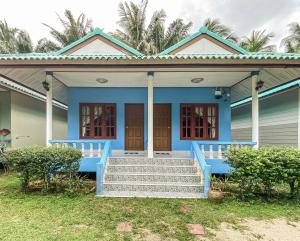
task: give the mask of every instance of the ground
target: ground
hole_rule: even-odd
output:
[[[228,197],[222,204],[212,203],[206,200],[161,199],[111,198],[96,198],[94,194],[80,194],[76,196],[69,196],[65,194],[46,194],[36,193],[24,194],[19,191],[18,180],[14,174],[0,174],[0,240],[12,240],[16,241],[37,240],[147,240],[238,240],[277,240],[267,238],[280,230],[282,237],[296,236],[294,238],[285,240],[297,240],[296,235],[300,235],[299,225],[300,217],[300,201],[284,201],[272,203],[260,201],[242,202]],[[200,224],[204,226],[205,232],[209,234],[205,238],[189,234],[187,224]],[[117,227],[126,231],[124,232],[117,231]],[[275,225],[270,225],[271,221]]]

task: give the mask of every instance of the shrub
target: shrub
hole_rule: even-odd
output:
[[[232,149],[227,152],[227,162],[234,168],[230,175],[237,184],[238,184],[241,197],[245,197],[247,195],[252,195],[258,192],[262,192],[269,197],[270,197],[276,184],[283,183],[290,185],[290,195],[294,196],[299,188],[300,176],[300,151],[294,148],[282,147],[261,147],[263,148],[255,149],[250,148]]]
[[[19,149],[11,150],[7,151],[4,155],[7,164],[11,169],[16,171],[20,173],[21,187],[22,191],[27,191],[29,186],[30,181],[42,180],[43,186],[43,191],[48,191],[51,180],[53,178],[59,174],[62,174],[66,176],[69,183],[71,184],[79,167],[79,161],[81,157],[81,153],[79,150],[71,148],[65,148],[43,147],[35,146],[37,147],[31,147]]]

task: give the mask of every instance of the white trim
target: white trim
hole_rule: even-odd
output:
[[[5,78],[0,76],[0,86],[2,86],[8,89],[13,90],[18,92],[29,96],[42,101],[46,102],[46,96],[23,86]],[[67,110],[68,108],[68,106],[59,102],[55,100],[53,100],[53,105],[62,109]]]
[[[148,76],[148,158],[153,158],[153,80],[154,78],[153,73],[149,73]]]
[[[46,75],[46,80],[48,84],[49,89],[46,93],[46,144],[47,146],[51,146],[51,143],[48,142],[51,140],[52,140],[52,134],[53,122],[53,118],[52,99],[52,88],[53,76],[51,75]]]
[[[253,147],[258,148],[259,146],[259,103],[258,92],[256,89],[256,84],[258,79],[258,75],[257,74],[253,74],[251,80],[252,78],[252,142],[256,142],[256,145]]]
[[[298,87],[298,149],[300,149],[300,87]]]

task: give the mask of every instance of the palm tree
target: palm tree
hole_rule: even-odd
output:
[[[167,29],[167,32],[165,29],[165,24],[166,14],[164,10],[155,11],[152,16],[149,24],[146,28],[146,11],[148,3],[148,0],[143,0],[138,4],[131,2],[125,2],[119,4],[119,11],[120,19],[118,23],[121,29],[117,29],[112,35],[136,49],[146,54],[154,54],[158,53],[176,43],[184,38],[188,36],[189,30],[192,24],[191,22],[184,24],[182,19],[177,19],[173,21]]]
[[[261,31],[257,30],[253,30],[250,36],[251,37],[243,37],[242,41],[240,42],[240,46],[246,50],[250,52],[271,52],[276,50],[276,45],[269,45],[270,40],[274,37],[274,34],[272,33],[266,33],[266,30]]]
[[[300,23],[297,23],[295,22],[288,25],[289,26],[289,30],[291,34],[291,35],[288,36],[281,41],[281,46],[284,46],[287,52],[294,53],[300,53]]]
[[[217,34],[226,39],[236,42],[238,41],[238,37],[234,34],[230,28],[223,24],[222,25],[219,19],[207,18],[208,19],[204,20],[204,26],[206,26],[208,30]]]
[[[93,30],[92,24],[92,20],[88,19],[83,13],[78,16],[77,19],[75,18],[70,10],[66,9],[64,13],[65,19],[58,15],[57,16],[59,20],[63,27],[62,32],[49,25],[44,23],[44,25],[50,29],[50,35],[54,38],[55,42],[52,41],[45,38],[41,39],[38,43],[37,48],[36,46],[36,51],[43,51],[41,52],[49,51],[53,51],[63,47],[75,41],[84,36]]]
[[[1,21],[0,19],[0,53],[8,54],[19,53],[29,53],[33,51],[33,45],[31,39],[29,35],[26,31],[11,27],[7,24],[6,20]]]

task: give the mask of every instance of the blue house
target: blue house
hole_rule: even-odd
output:
[[[211,173],[224,174],[229,171],[229,166],[225,163],[224,154],[227,148],[239,148],[245,145],[259,147],[259,108],[258,93],[299,78],[300,54],[270,53],[249,53],[234,43],[202,27],[195,33],[159,54],[151,56],[146,56],[109,35],[98,29],[57,52],[44,54],[33,54],[0,55],[0,83],[25,92],[35,91],[46,98],[46,134],[49,145],[67,146],[79,148],[83,155],[79,172],[96,172],[97,182],[97,195],[108,196],[143,196],[166,197],[207,197],[209,189],[209,177]],[[252,142],[233,142],[231,134],[231,103],[251,97],[252,117]],[[52,106],[53,102],[68,106],[68,140],[52,140]]]

